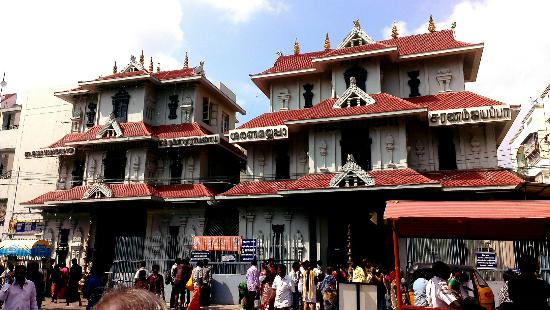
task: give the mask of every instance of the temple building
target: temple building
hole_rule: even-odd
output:
[[[19,123],[22,106],[17,103],[17,94],[0,94],[0,120],[1,124],[0,131],[0,225],[5,226],[5,218],[9,195],[15,184],[12,178],[16,175],[13,171],[14,169],[15,155],[19,134]]]
[[[484,45],[480,43],[468,43],[455,40],[454,28],[437,31],[432,20],[427,33],[400,36],[395,25],[390,39],[375,41],[367,34],[358,21],[354,21],[351,31],[334,48],[327,33],[322,50],[310,52],[302,52],[297,39],[294,44],[294,52],[289,55],[280,54],[271,67],[250,77],[256,86],[269,98],[270,110],[229,132],[229,141],[246,149],[247,155],[246,173],[239,184],[216,197],[227,208],[238,208],[240,221],[239,234],[245,238],[257,239],[259,256],[285,260],[321,259],[324,263],[335,264],[366,257],[373,261],[390,263],[392,255],[391,229],[383,219],[386,201],[406,199],[437,200],[494,200],[515,198],[523,179],[497,166],[497,149],[517,113],[517,107],[465,90],[466,83],[476,81]],[[413,241],[402,239],[401,247],[409,246],[409,257],[400,259],[403,263],[440,250],[436,247],[410,247]]]
[[[111,269],[114,261],[120,260],[120,251],[125,251],[124,260],[143,259],[144,251],[157,258],[189,255],[190,248],[182,249],[181,244],[189,244],[193,235],[236,235],[239,231],[225,231],[225,226],[216,225],[226,216],[217,212],[209,215],[211,202],[216,193],[224,192],[239,179],[240,168],[246,159],[243,151],[228,141],[224,133],[235,128],[236,113],[246,113],[237,103],[235,94],[222,83],[215,85],[205,76],[204,61],[194,67],[189,67],[187,54],[182,68],[166,71],[154,66],[152,57],[147,67],[143,51],[138,59],[132,55],[129,63],[119,71],[115,62],[112,74],[81,82],[73,89],[56,92],[55,96],[71,104],[72,111],[66,120],[71,126],[71,131],[55,143],[26,151],[27,160],[48,157],[58,158],[58,175],[55,189],[22,204],[26,208],[41,211],[45,228],[41,237],[54,245],[56,258],[61,261],[76,258],[86,267],[92,262],[105,271]],[[236,223],[232,227],[238,227],[238,217],[228,217]],[[213,221],[206,222],[204,217],[209,217]],[[131,253],[139,253],[139,258]]]

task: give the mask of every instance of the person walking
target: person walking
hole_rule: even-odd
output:
[[[140,270],[138,273],[138,279],[135,280],[134,284],[134,288],[148,290],[149,288],[149,286],[147,280],[147,274],[146,270]]]
[[[152,272],[147,279],[149,291],[150,291],[157,296],[163,300],[165,299],[164,294],[164,281],[163,277],[160,273],[159,275],[160,266],[156,264],[152,266]]]
[[[251,265],[248,269],[246,275],[247,292],[246,301],[246,310],[254,310],[254,301],[258,295],[260,290],[259,271],[257,267],[257,261],[255,258],[251,261]]]
[[[52,292],[51,288],[53,283],[52,282],[52,274],[55,267],[55,259],[50,259],[48,268],[46,270],[46,286],[45,295],[43,296],[52,298]]]
[[[39,264],[37,261],[33,261],[29,263],[29,267],[27,273],[27,279],[33,282],[35,286],[36,292],[36,299],[38,308],[40,308],[42,304],[44,297],[44,290],[45,286],[44,282],[44,278],[43,274],[39,271]]]
[[[23,265],[19,265],[15,267],[14,274],[14,281],[11,283],[6,283],[0,291],[0,299],[4,304],[2,309],[9,310],[38,310],[36,295],[36,289],[34,283],[31,281],[26,279],[27,268]]]
[[[292,298],[293,302],[292,307],[293,310],[302,310],[303,306],[302,305],[302,300],[301,296],[302,288],[302,273],[300,270],[300,263],[296,260],[292,265],[292,271],[290,276],[294,287],[294,290],[292,294]]]
[[[50,283],[51,302],[53,303],[57,303],[57,299],[59,287],[59,285],[61,277],[61,273],[59,264],[55,263],[51,272],[50,277]]]
[[[60,265],[60,275],[57,285],[56,283],[57,288],[56,289],[57,293],[56,295],[56,299],[59,299],[66,298],[68,281],[69,277],[69,270],[66,266],[65,262],[61,262]]]
[[[307,261],[304,262],[305,271],[303,275],[303,288],[302,292],[304,305],[304,310],[316,310],[316,304],[317,300],[316,295],[316,285],[317,287],[316,278],[313,270],[313,266]]]
[[[508,291],[509,297],[512,301],[515,309],[549,309],[547,299],[550,298],[550,284],[543,280],[538,278],[537,274],[539,270],[538,260],[531,256],[522,256],[518,261],[518,266],[521,273],[508,282]]]
[[[68,305],[72,302],[78,301],[80,307],[82,304],[81,299],[79,291],[79,283],[82,278],[82,267],[78,263],[77,259],[73,258],[71,262],[72,263],[71,267],[69,271],[68,283],[67,287],[66,304]]]
[[[292,280],[286,273],[286,266],[280,264],[277,269],[277,275],[274,279],[272,287],[275,291],[274,308],[284,310],[290,310],[292,303],[292,294],[295,290]]]
[[[323,305],[325,310],[333,310],[337,309],[337,283],[336,278],[332,271],[334,271],[332,267],[326,267],[326,274],[323,280],[319,286],[322,298]]]
[[[200,288],[202,287],[203,281],[203,261],[198,261],[196,267],[193,269],[192,274],[193,287],[194,287],[192,296],[191,297],[187,310],[199,310],[200,308]]]
[[[1,281],[1,285],[9,284],[13,282],[14,272],[14,267],[13,263],[9,262],[8,261],[7,267],[2,273],[0,276]]]
[[[145,270],[147,272],[146,266],[146,262],[144,261],[140,261],[139,264],[139,266],[134,276],[134,281],[138,279],[139,277],[139,273],[141,270]]]
[[[170,299],[170,308],[175,308],[177,303],[176,295],[178,294],[177,290],[175,286],[176,274],[177,267],[181,264],[181,258],[176,258],[174,263],[171,268],[170,273],[170,283],[172,286],[171,294]]]
[[[207,264],[209,263],[208,259],[204,259],[203,262],[202,272],[203,276],[203,281],[200,294],[201,298],[200,302],[201,306],[208,306],[210,303],[211,286],[212,278],[211,269],[209,265]]]
[[[99,301],[104,291],[104,286],[101,278],[97,268],[92,267],[90,273],[85,282],[83,290],[83,295],[88,301],[86,308],[86,310],[91,310],[95,304]]]

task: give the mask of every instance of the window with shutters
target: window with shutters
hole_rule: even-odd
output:
[[[120,91],[115,94],[112,98],[113,109],[113,113],[118,122],[127,122],[127,118],[129,101],[130,95],[123,89],[120,90]]]
[[[227,113],[223,112],[222,113],[222,132],[224,132],[224,133],[229,131],[230,124],[229,123],[229,115]]]
[[[210,101],[208,97],[203,97],[202,111],[203,113],[203,122],[207,124],[210,124]]]

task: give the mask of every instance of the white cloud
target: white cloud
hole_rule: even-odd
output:
[[[198,0],[198,2],[208,5],[216,9],[224,12],[225,16],[235,23],[239,23],[248,21],[255,14],[262,12],[267,12],[273,14],[278,14],[288,9],[287,5],[283,2],[279,0]]]
[[[143,0],[129,0],[119,1],[99,0],[88,2],[77,2],[68,0],[54,1],[31,0],[33,1],[7,1],[2,4],[2,25],[4,29],[2,39],[2,50],[0,54],[0,73],[5,71],[8,84],[7,90],[20,92],[27,89],[49,85],[70,83],[75,84],[79,80],[93,79],[100,75],[110,74],[115,59],[119,69],[127,64],[131,54],[138,56],[143,48],[148,65],[150,55],[156,63],[161,62],[161,69],[171,69],[181,66],[182,59],[175,59],[169,55],[175,53],[182,44],[184,36],[180,26],[182,19],[182,9],[178,0],[168,0],[159,5]]]
[[[395,24],[397,27],[399,36],[403,36],[411,34],[405,21],[396,21]],[[387,39],[391,38],[392,28],[393,24],[389,26],[385,26],[382,31],[383,39]]]

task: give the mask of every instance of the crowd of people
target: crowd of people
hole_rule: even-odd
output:
[[[166,276],[165,284],[172,284],[172,290],[170,300],[170,308],[179,309],[187,308],[189,310],[195,310],[200,309],[200,306],[209,306],[211,298],[212,272],[207,259],[196,262],[194,269],[189,258],[182,259],[177,257],[170,271]]]
[[[275,265],[273,258],[266,260],[258,269],[258,260],[253,260],[246,274],[246,295],[241,300],[241,306],[245,309],[250,310],[256,308],[263,310],[273,309],[298,310],[333,310],[338,309],[338,284],[345,282],[358,282],[376,285],[379,297],[378,301],[379,309],[386,309],[386,295],[389,294],[392,281],[391,274],[384,275],[380,268],[370,263],[366,259],[354,265],[350,273],[346,265],[341,265],[334,267],[328,265],[325,269],[321,261],[313,262],[305,261],[292,263],[292,270],[288,271],[286,265]]]

